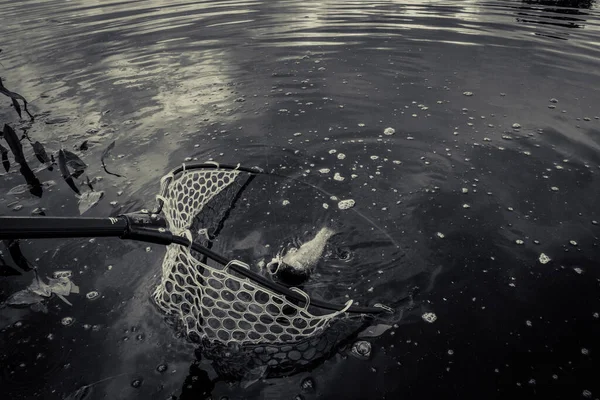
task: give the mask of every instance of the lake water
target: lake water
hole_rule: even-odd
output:
[[[152,207],[162,175],[184,162],[208,160],[259,167],[310,183],[338,196],[356,200],[355,209],[381,228],[374,233],[365,219],[340,221],[346,229],[334,244],[352,250],[338,277],[321,270],[313,291],[341,303],[345,290],[363,303],[395,303],[416,285],[420,289],[413,302],[384,334],[371,340],[372,358],[360,361],[341,349],[306,372],[242,383],[220,379],[211,362],[162,320],[150,297],[160,275],[164,247],[110,239],[22,240],[21,250],[44,278],[59,270],[71,270],[81,293],[68,295],[69,306],[55,297],[47,302],[48,312],[8,307],[0,309],[0,388],[5,399],[63,399],[88,384],[86,395],[68,399],[260,399],[413,399],[522,398],[571,399],[600,397],[597,356],[600,333],[600,119],[600,9],[595,1],[296,1],[108,1],[0,1],[0,75],[6,88],[26,96],[36,121],[20,120],[7,97],[0,97],[0,120],[44,145],[49,154],[63,148],[74,152],[89,166],[76,182],[83,191],[87,177],[104,198],[83,216],[105,217]],[[39,207],[54,216],[79,216],[78,199],[57,171],[42,170],[26,138],[22,141],[26,157],[40,182],[45,182],[41,198],[28,193],[18,169],[0,170],[0,215],[26,216]],[[223,238],[222,252],[284,240],[307,240],[311,218],[322,218],[323,208],[296,207],[286,193],[266,192],[262,208],[284,213],[270,225],[250,218]],[[18,276],[0,276],[0,301],[31,284],[32,271]],[[125,177],[106,174],[100,160],[111,141],[117,144],[105,161],[109,170]],[[312,391],[300,386],[308,376],[315,383]],[[430,324],[422,317],[431,312],[438,318]],[[2,259],[14,265],[4,245]],[[90,291],[99,291],[98,299],[85,298]],[[289,216],[279,205],[288,199]]]

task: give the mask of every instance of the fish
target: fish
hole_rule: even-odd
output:
[[[334,230],[328,227],[323,227],[317,233],[314,238],[304,243],[298,248],[291,248],[282,258],[282,263],[299,271],[299,272],[308,271],[316,266],[317,263],[322,256],[328,240],[337,233]]]

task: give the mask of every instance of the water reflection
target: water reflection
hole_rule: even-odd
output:
[[[520,23],[543,25],[555,26],[563,28],[585,28],[586,17],[591,14],[580,10],[591,9],[595,4],[595,0],[522,0],[522,3],[529,5],[525,7],[519,7],[521,11],[516,13],[520,16],[515,19]],[[567,32],[558,31],[554,34],[549,32],[536,32],[535,35],[545,36],[557,39],[566,40],[569,35]]]

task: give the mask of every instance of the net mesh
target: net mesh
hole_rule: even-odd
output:
[[[309,310],[308,303],[302,307],[279,294],[229,270],[228,266],[211,266],[205,260],[201,261],[191,249],[177,245],[169,245],[163,262],[161,281],[154,293],[154,299],[159,308],[168,315],[177,319],[181,322],[188,337],[194,340],[207,340],[211,342],[248,344],[265,343],[295,343],[323,332],[335,317],[344,314],[344,310],[318,316]],[[235,182],[241,172],[237,170],[187,170],[177,176],[169,175],[163,179],[161,195],[157,196],[163,203],[163,211],[169,228],[173,234],[186,236],[191,239],[203,233],[189,231],[193,221],[214,198]],[[249,266],[237,261],[232,261],[238,265]],[[346,310],[352,302],[346,303]],[[307,298],[305,293],[297,291]]]

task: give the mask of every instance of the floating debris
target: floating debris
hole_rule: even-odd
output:
[[[82,215],[95,205],[102,199],[104,195],[104,191],[89,191],[81,194],[78,198],[79,199],[78,203],[80,215]]]
[[[166,364],[161,364],[157,366],[156,369],[157,372],[162,373],[166,372],[168,368],[168,365]]]
[[[574,240],[570,240],[569,242],[572,246],[576,246],[579,244]]]
[[[338,202],[338,208],[341,210],[345,210],[354,207],[355,203],[356,202],[352,199],[346,199]]]
[[[471,206],[468,204],[466,203],[461,206],[465,209],[469,209]]]
[[[86,294],[86,298],[90,300],[93,300],[99,297],[99,292],[97,291],[91,291]]]
[[[321,168],[323,169],[319,169],[318,171],[323,174],[326,174],[330,172],[330,169],[328,168]]]
[[[315,384],[314,380],[310,377],[306,377],[301,383],[300,387],[303,392],[314,392],[315,388]]]
[[[372,351],[372,347],[370,342],[361,340],[354,343],[350,354],[355,357],[362,360],[367,360],[370,358]]]
[[[546,255],[547,254],[541,253],[539,257],[539,262],[542,264],[546,264],[551,261],[551,258]]]
[[[336,172],[333,179],[337,181],[342,181],[346,179],[338,173],[339,172]]]
[[[371,337],[378,337],[380,336],[388,330],[392,328],[392,326],[391,325],[383,324],[376,324],[378,325],[370,326],[361,332],[357,335],[358,338]]]
[[[518,240],[515,240],[515,243],[519,245],[523,245],[524,243],[524,241],[520,239],[516,239]]]
[[[427,322],[430,323],[432,323],[436,321],[437,319],[437,317],[435,313],[429,312],[431,313],[425,313],[422,315],[422,319]]]
[[[390,127],[388,127],[384,129],[384,135],[388,135],[389,136],[394,134],[395,133],[395,129]]]
[[[445,236],[443,233],[439,232],[436,233],[436,234],[439,238],[443,239]]]
[[[70,317],[65,317],[61,320],[61,324],[64,326],[69,326],[73,324],[74,320],[74,318]]]
[[[579,267],[576,267],[572,269],[576,272],[576,273],[581,275],[583,273],[583,269]]]
[[[553,191],[559,191],[559,188],[555,186],[552,186],[550,189]]]
[[[138,389],[136,388],[140,388],[143,382],[143,380],[141,379],[136,379],[132,381],[131,384],[132,387]]]
[[[465,187],[464,186],[461,190],[463,194],[467,194],[469,191],[469,189]]]

